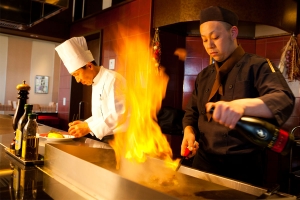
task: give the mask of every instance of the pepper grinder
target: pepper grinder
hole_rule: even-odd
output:
[[[17,128],[18,122],[21,117],[24,113],[25,112],[24,107],[27,102],[29,92],[28,91],[30,90],[30,86],[25,83],[27,81],[23,80],[23,83],[17,85],[16,89],[19,90],[18,95],[19,93],[17,105],[14,115],[13,122],[12,126],[13,125],[14,132],[16,135],[16,132],[15,132]]]

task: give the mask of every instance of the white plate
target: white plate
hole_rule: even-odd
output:
[[[63,138],[49,138],[47,137],[48,133],[42,133],[44,134],[39,134],[40,139],[41,138],[44,138],[48,140],[49,141],[61,142],[70,141],[75,138],[74,136],[67,134],[61,134],[65,137]]]

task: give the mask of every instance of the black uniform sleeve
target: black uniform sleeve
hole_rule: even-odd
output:
[[[256,72],[256,77],[255,87],[258,88],[259,93],[260,97],[259,97],[268,107],[274,115],[279,126],[283,125],[290,116],[293,110],[295,98],[285,79],[277,67],[270,66],[266,61],[260,66]]]

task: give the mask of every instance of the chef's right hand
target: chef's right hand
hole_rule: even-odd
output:
[[[74,121],[70,123],[69,124],[69,128],[68,133],[71,135],[75,136],[76,138],[85,136],[86,135],[91,132],[91,131],[87,123],[88,122],[83,122],[79,120],[75,121]]]
[[[188,158],[190,158],[194,156],[199,147],[199,143],[195,140],[195,134],[193,129],[192,126],[186,126],[184,130],[184,135],[181,146],[181,155],[183,156],[185,152],[186,148],[188,148],[191,152],[188,156]]]
[[[67,125],[70,127],[77,124],[81,123],[83,121],[77,120],[72,122],[71,122]]]

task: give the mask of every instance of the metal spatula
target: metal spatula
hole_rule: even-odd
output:
[[[188,148],[188,146],[185,150],[184,154],[181,159],[178,165],[179,166],[177,166],[175,171],[179,171],[178,170],[180,167],[184,159],[188,158],[187,157],[191,152]]]

